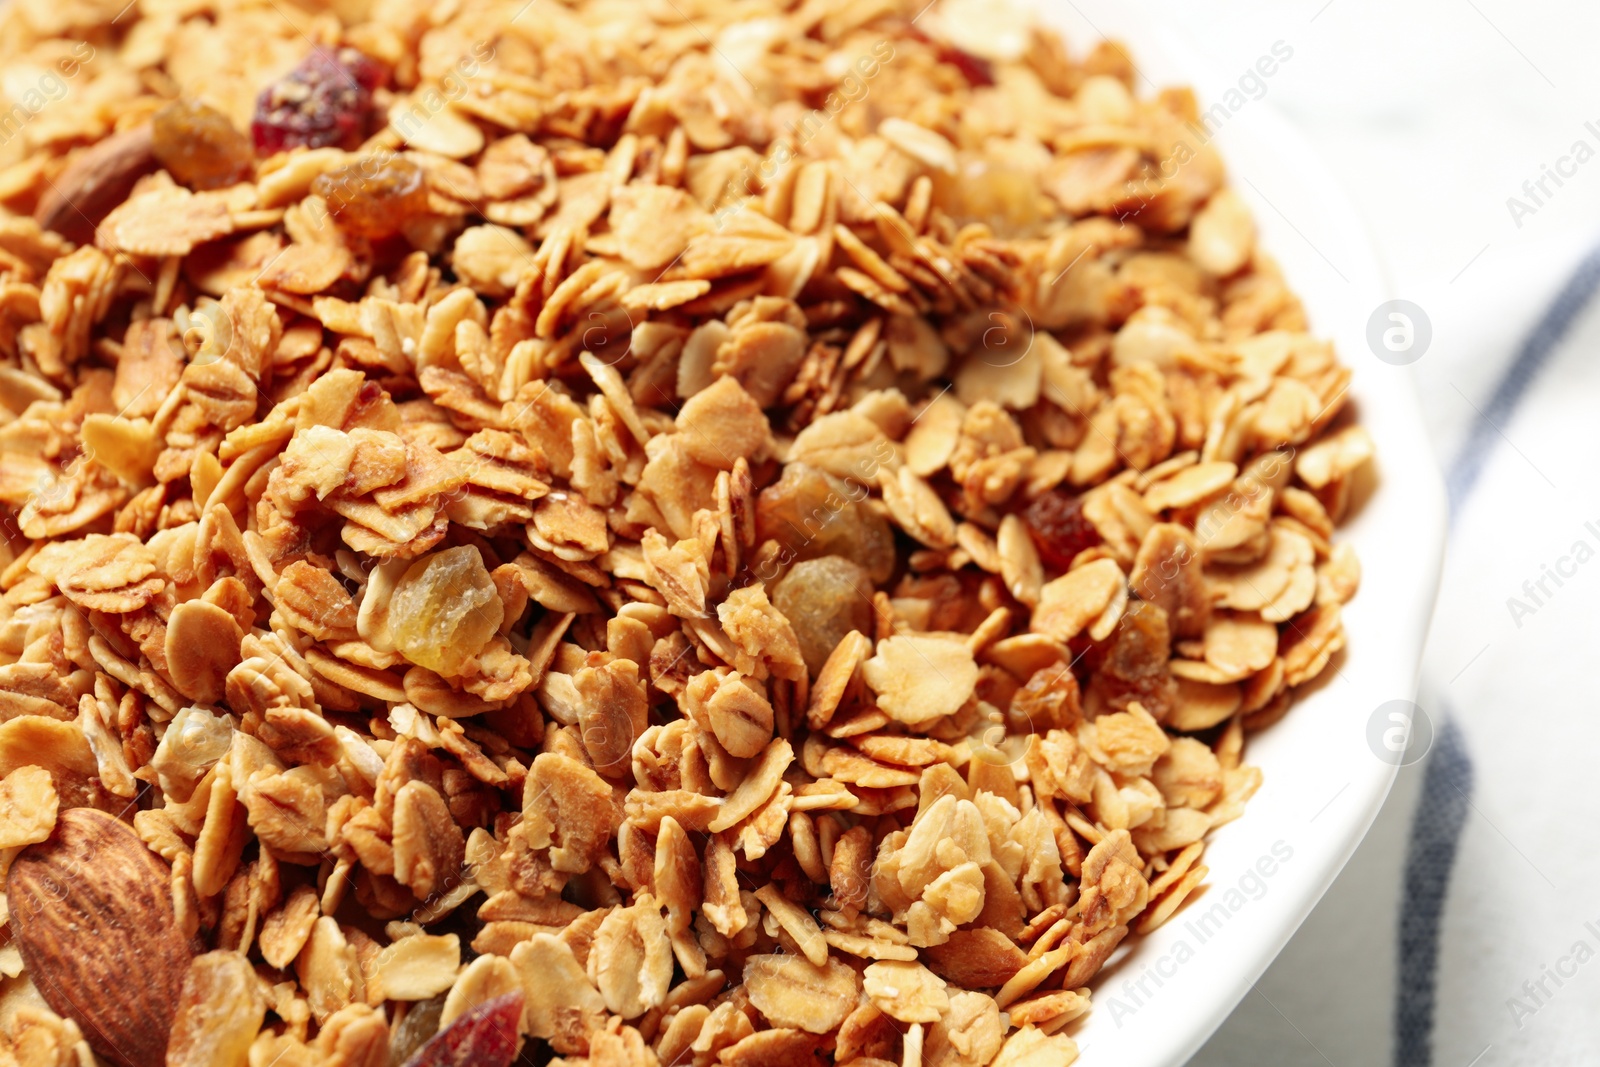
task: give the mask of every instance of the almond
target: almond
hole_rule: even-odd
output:
[[[78,1023],[91,1047],[109,1062],[128,1067],[161,1067],[192,950],[178,925],[172,904],[169,867],[150,851],[130,827],[98,809],[78,808],[62,811],[51,839],[24,849],[11,866],[6,885],[16,937],[27,971],[51,1008]]]
[[[109,211],[126,198],[138,178],[155,168],[151,127],[144,125],[115,133],[76,154],[39,199],[34,215],[41,228],[58,231],[73,241],[92,241],[94,227]]]

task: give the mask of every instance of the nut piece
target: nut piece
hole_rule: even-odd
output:
[[[174,914],[170,871],[129,826],[96,809],[75,808],[61,813],[52,839],[26,848],[13,862],[6,882],[12,925],[26,967],[50,1007],[78,1024],[98,1055],[123,1067],[156,1067],[165,1061],[168,1038],[190,964],[191,950]]]
[[[148,124],[114,134],[79,152],[39,199],[33,216],[41,228],[62,233],[77,242],[88,238],[88,229],[127,195],[137,178],[155,168],[152,130]]]

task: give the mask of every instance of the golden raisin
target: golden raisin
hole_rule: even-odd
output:
[[[379,238],[398,233],[409,218],[427,210],[427,193],[424,173],[420,166],[406,157],[392,154],[377,154],[363,157],[351,164],[319,175],[312,183],[312,191],[324,199],[335,222],[345,231],[359,237]]]
[[[869,635],[874,634],[873,584],[867,571],[857,563],[839,556],[824,556],[795,564],[773,589],[772,603],[789,621],[798,639],[806,665],[814,677],[839,642],[853,630]]]
[[[152,150],[157,160],[179,183],[197,190],[216,189],[234,184],[248,177],[253,169],[253,154],[248,138],[219,111],[197,101],[178,100],[164,106],[153,115],[151,128]]]
[[[1107,645],[1090,683],[1091,689],[1103,702],[1102,710],[1117,711],[1136,701],[1159,720],[1165,718],[1173,706],[1176,693],[1168,665],[1171,653],[1171,636],[1167,612],[1155,604],[1131,599]]]
[[[789,552],[786,558],[806,560],[832,555],[842,556],[864,567],[874,582],[883,583],[891,576],[896,558],[893,533],[886,519],[866,505],[867,489],[859,483],[850,483],[799,462],[787,464],[779,481],[761,492],[757,504],[758,539],[774,539]]]

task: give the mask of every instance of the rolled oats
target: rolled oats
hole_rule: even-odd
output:
[[[1165,923],[1205,880],[1204,843],[1261,785],[1241,748],[1339,655],[1360,566],[1334,527],[1360,498],[1374,444],[1342,408],[1349,373],[1314,336],[1209,147],[1168,174],[1192,106],[1183,92],[1137,100],[1132,65],[1109,44],[1077,60],[1013,4],[705,5],[667,19],[588,0],[544,12],[560,32],[532,35],[480,0],[400,30],[345,4],[303,25],[229,0],[204,11],[21,10],[0,59],[31,70],[80,37],[97,41],[89,111],[57,104],[0,149],[0,503],[13,534],[0,585],[0,849],[47,842],[73,807],[122,811],[167,865],[178,927],[198,945],[168,1043],[169,1063],[372,1063],[511,993],[534,1054],[591,1063],[1059,1065],[1078,1055],[1062,1027],[1089,1009],[1088,984],[1124,937]],[[369,112],[321,116],[354,134],[337,142],[274,126],[214,184],[150,117],[175,97],[239,126],[311,40],[370,72]],[[77,1023],[31,1006],[4,1012],[0,1060],[87,1062]],[[844,98],[850,70],[872,83],[870,109]],[[50,987],[1,949],[0,972]]]
[[[864,992],[881,1011],[893,1018],[906,1023],[937,1022],[948,1008],[950,1003],[945,982],[919,963],[906,961],[878,961],[867,966],[862,974]]]
[[[748,957],[744,962],[743,980],[752,1004],[776,1025],[795,1027],[815,1033],[829,1033],[837,1029],[849,1013],[856,1008],[862,980],[855,970],[836,959],[829,958],[824,950],[824,963],[817,964],[795,955],[760,955]]]

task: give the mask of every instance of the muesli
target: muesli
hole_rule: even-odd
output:
[[[11,0],[0,37],[0,453],[0,858],[9,871],[0,940],[0,1061],[26,1067],[506,1063],[653,1065],[1057,1066],[1072,1062],[1096,973],[1126,937],[1160,926],[1204,883],[1207,835],[1240,814],[1262,776],[1242,760],[1247,733],[1277,720],[1345,645],[1339,614],[1360,580],[1353,552],[1333,538],[1373,449],[1344,406],[1349,373],[1309,326],[1225,175],[1188,90],[1154,91],[1116,44],[1060,41],[1015,7],[971,0],[518,0],[514,2]]]

